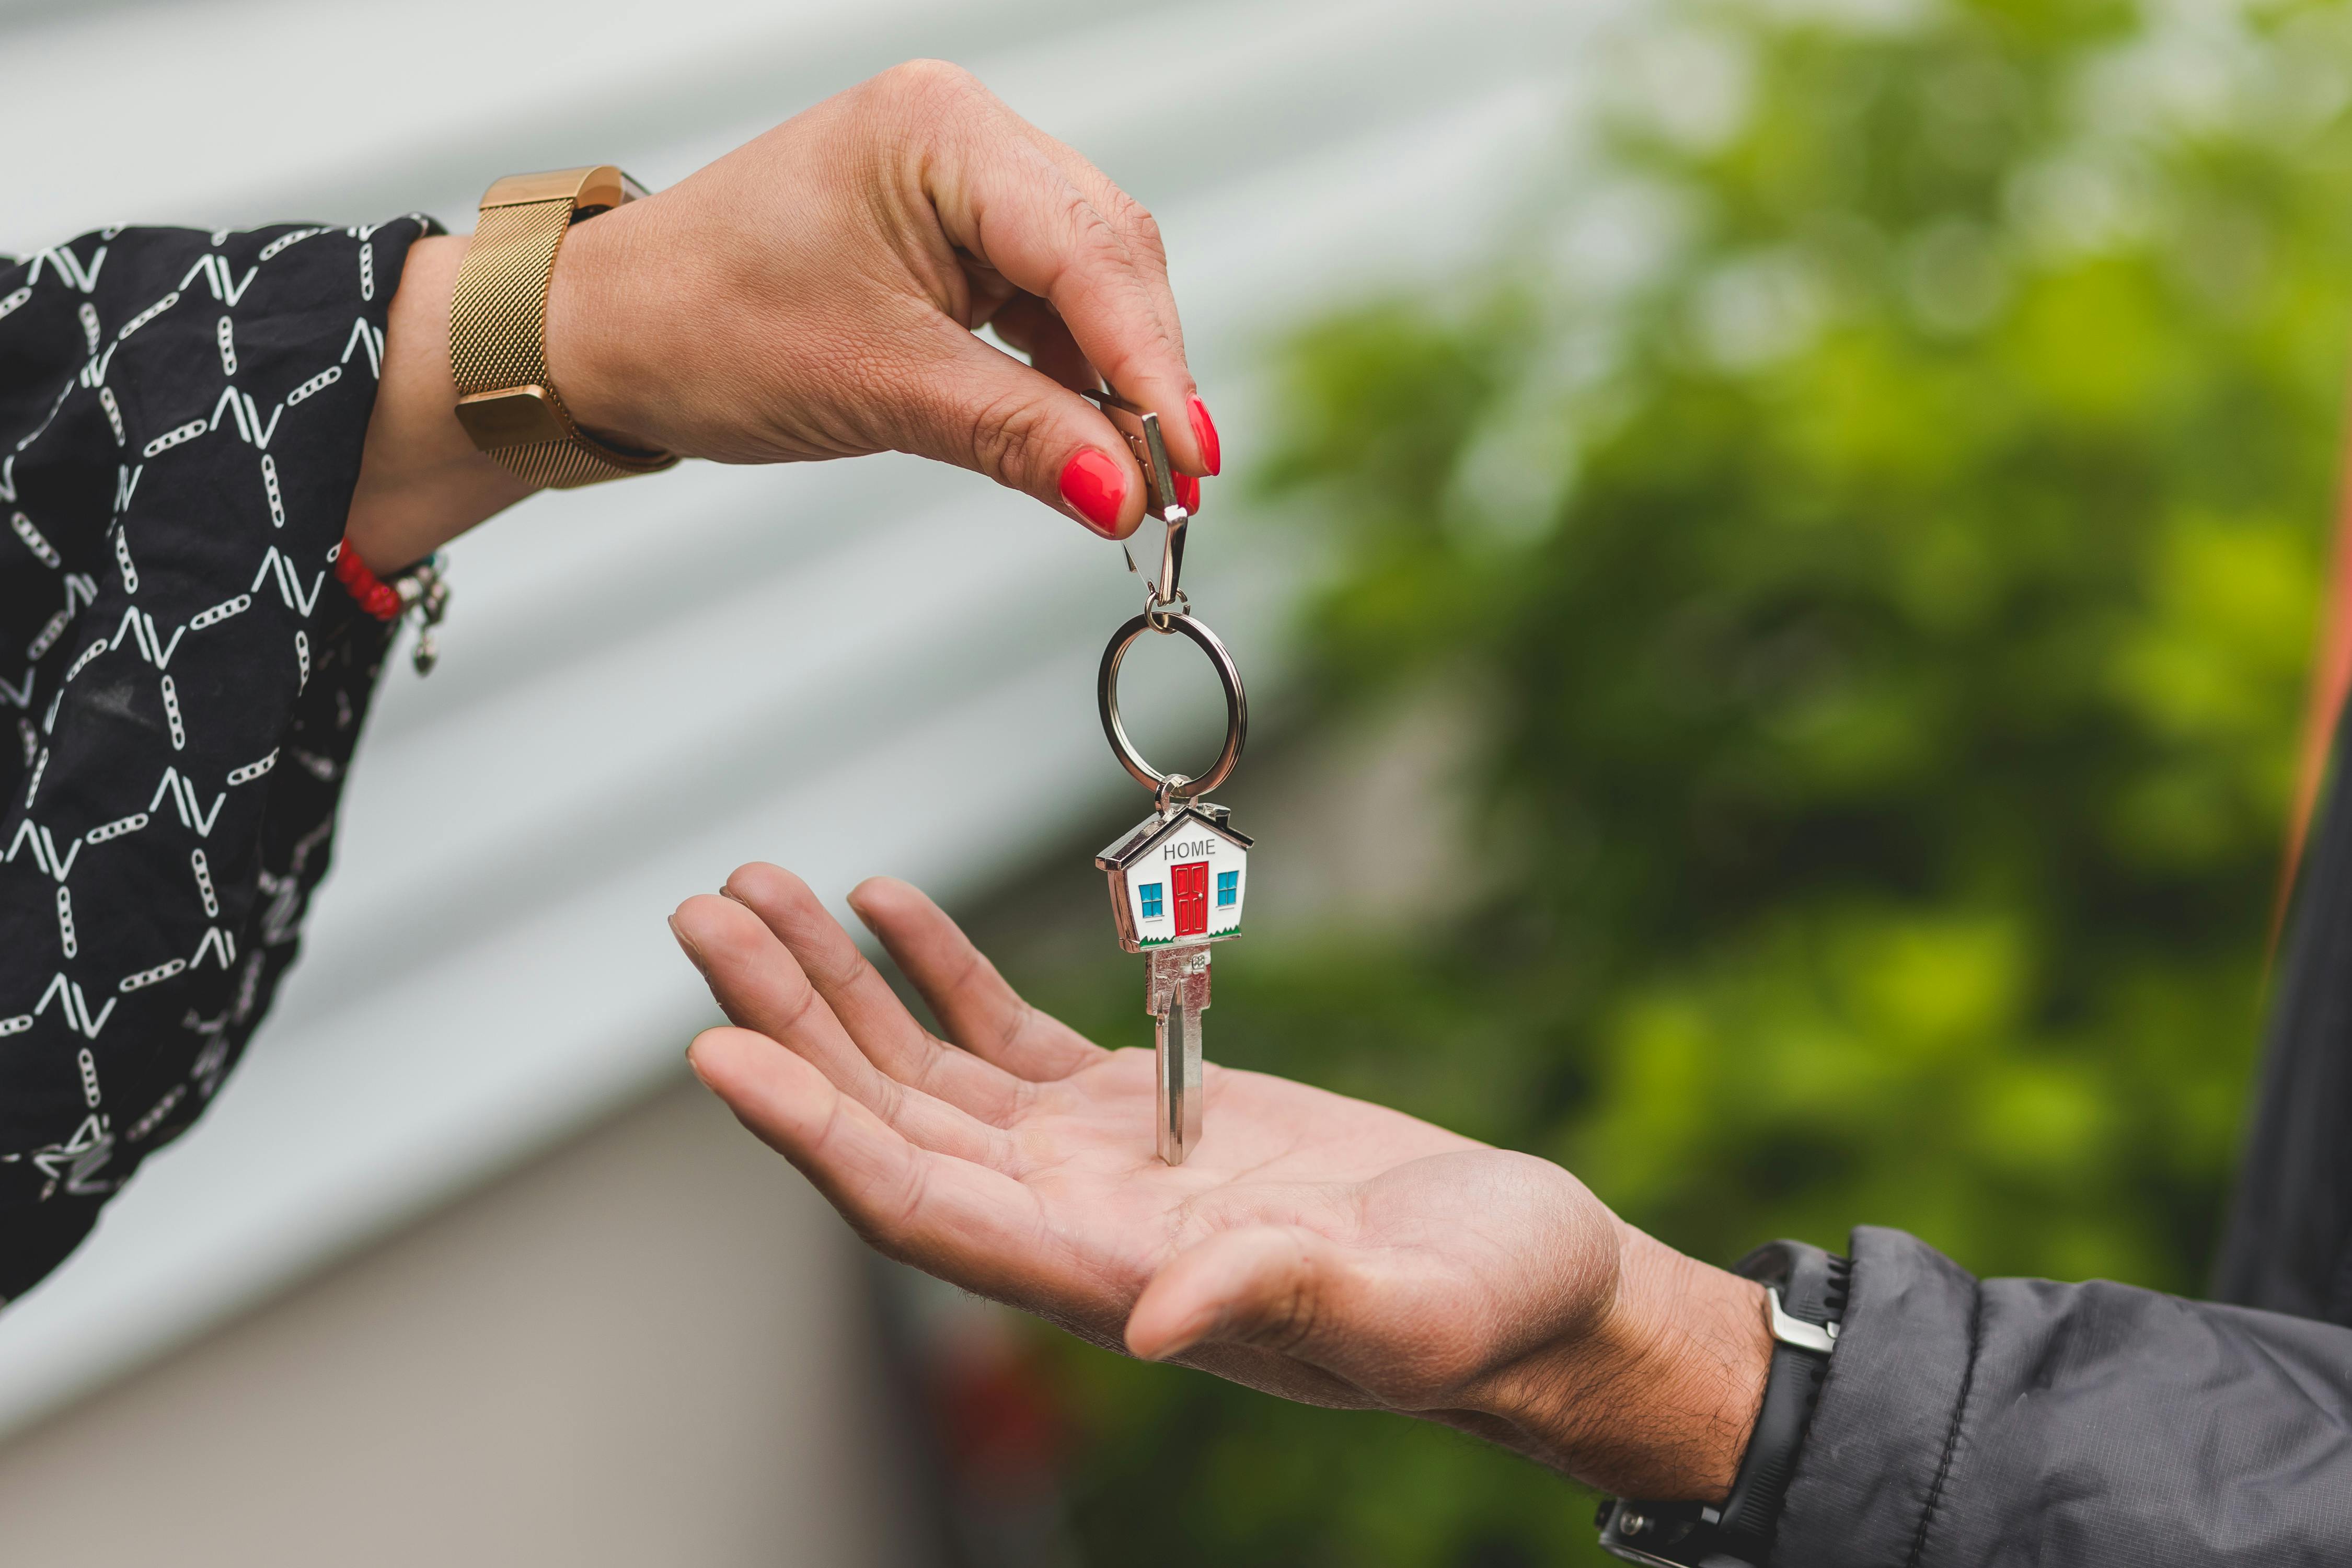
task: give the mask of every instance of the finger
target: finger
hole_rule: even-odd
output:
[[[881,1072],[997,1126],[1008,1125],[1026,1102],[1028,1085],[1002,1068],[941,1042],[919,1026],[887,983],[801,878],[772,865],[755,863],[739,868],[725,883],[724,893],[751,910],[787,949],[855,1045]]]
[[[1110,217],[1138,265],[1138,274],[1153,298],[1156,313],[1181,357],[1185,355],[1179,311],[1168,276],[1165,247],[1155,219],[1089,161],[1067,146],[1031,127],[1024,127],[1035,142],[1097,209]],[[1221,443],[1207,410],[1195,389],[1181,412],[1160,409],[1171,460],[1180,471],[1193,476],[1214,476],[1222,470]]]
[[[916,1145],[840,1089],[812,1064],[757,1033],[721,1026],[698,1035],[687,1054],[697,1077],[722,1099],[743,1124],[805,1174],[861,1236],[879,1250],[963,1286],[1003,1299],[1033,1300],[1050,1288],[1056,1267],[1032,1195],[1009,1176]]]
[[[911,112],[931,118],[939,153],[925,170],[934,207],[951,242],[978,257],[1020,289],[1053,302],[1087,358],[1123,396],[1160,414],[1173,458],[1189,472],[1205,472],[1189,415],[1194,389],[1174,315],[1157,225],[1148,212],[1107,180],[1074,179],[1065,162],[1099,175],[1066,149],[1025,124],[974,79],[951,68],[934,68],[898,77],[898,88],[919,96]]]
[[[1045,302],[1031,295],[1015,293],[995,310],[991,322],[999,337],[1014,349],[1029,356],[1032,366],[1075,391],[1083,392],[1100,388],[1100,376],[1070,335],[1066,326]]]
[[[1025,1002],[947,914],[917,888],[893,878],[874,878],[861,883],[848,896],[852,909],[883,943],[956,1044],[1024,1079],[1049,1082],[1108,1060],[1111,1054]]]
[[[898,449],[969,468],[1036,498],[1105,538],[1124,538],[1139,526],[1147,500],[1140,468],[1103,412],[1054,376],[1023,363],[943,316],[932,316],[911,340],[908,361],[888,378],[894,388],[887,440]]]
[[[1239,1343],[1313,1361],[1318,1341],[1330,1339],[1355,1280],[1339,1248],[1321,1235],[1299,1226],[1256,1226],[1216,1234],[1177,1255],[1150,1281],[1129,1315],[1125,1335],[1130,1352],[1145,1360],[1165,1360],[1208,1342]]]
[[[686,901],[672,919],[674,927],[730,1018],[806,1058],[831,1081],[905,1136],[925,1148],[1004,1169],[1013,1155],[1004,1132],[880,1071],[857,1047],[787,949],[751,911],[733,900],[705,894]]]

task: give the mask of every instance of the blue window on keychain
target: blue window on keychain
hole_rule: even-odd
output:
[[[1162,883],[1152,882],[1140,885],[1139,893],[1142,918],[1149,920],[1160,918],[1162,911]]]
[[[1216,900],[1218,907],[1230,907],[1237,903],[1239,871],[1224,871],[1218,873]]]

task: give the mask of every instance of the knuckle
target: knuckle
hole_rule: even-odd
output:
[[[885,70],[879,79],[898,90],[921,94],[950,89],[973,80],[969,72],[950,61],[934,58],[918,58],[904,61]]]
[[[971,414],[968,437],[972,451],[985,470],[1003,482],[1023,489],[1033,489],[1036,468],[1048,444],[1048,419],[1034,401],[1006,392],[983,400]]]
[[[783,1012],[774,1026],[779,1034],[788,1036],[797,1033],[803,1025],[822,1004],[816,990],[803,977],[788,994]]]
[[[806,940],[807,952],[801,962],[813,983],[821,988],[840,992],[851,991],[864,983],[871,964],[845,933],[837,939],[812,921],[796,921],[795,936]]]
[[[1105,211],[1103,206],[1090,200],[1075,185],[1067,186],[1063,200],[1067,219],[1076,237],[1081,243],[1114,252],[1124,251],[1125,238],[1112,215]]]
[[[891,1230],[899,1237],[908,1235],[914,1231],[922,1215],[928,1194],[929,1166],[919,1160],[910,1164],[891,1220]]]
[[[875,79],[877,87],[900,104],[937,112],[948,110],[986,91],[971,73],[952,62],[933,58],[916,58],[890,68]]]
[[[926,1048],[915,1053],[902,1065],[906,1089],[939,1099],[949,1099],[950,1094],[943,1091],[942,1080],[948,1069],[949,1058],[940,1043],[927,1031],[920,1031],[920,1037]]]
[[[1114,211],[1109,215],[1113,223],[1124,235],[1129,247],[1142,258],[1155,267],[1165,265],[1165,248],[1161,230],[1154,216],[1140,203],[1118,191],[1113,197]]]
[[[1316,1271],[1303,1247],[1283,1271],[1279,1287],[1268,1295],[1245,1337],[1246,1342],[1284,1354],[1295,1354],[1311,1341],[1318,1330],[1320,1310]]]

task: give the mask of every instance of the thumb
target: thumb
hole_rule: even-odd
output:
[[[1112,424],[1092,403],[1052,378],[942,317],[927,348],[929,362],[894,380],[898,406],[885,411],[894,447],[980,471],[1013,489],[1026,492],[1104,537],[1124,538],[1139,526],[1146,502],[1143,476]]]
[[[1352,1268],[1329,1239],[1302,1227],[1260,1226],[1220,1233],[1178,1255],[1153,1277],[1130,1312],[1124,1335],[1129,1351],[1141,1360],[1167,1360],[1208,1341],[1245,1343],[1312,1360],[1316,1342],[1334,1331],[1346,1314],[1342,1307],[1356,1283]]]

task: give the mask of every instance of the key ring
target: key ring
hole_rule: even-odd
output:
[[[1105,733],[1122,765],[1140,784],[1172,801],[1192,801],[1214,789],[1231,774],[1244,747],[1248,723],[1246,698],[1239,670],[1224,645],[1206,625],[1186,613],[1145,611],[1118,627],[1105,649],[1098,674],[1098,705]],[[1144,760],[1124,729],[1118,704],[1118,677],[1127,651],[1145,631],[1182,633],[1208,654],[1223,689],[1227,713],[1226,735],[1222,752],[1205,774],[1197,779],[1159,773]]]
[[[1190,597],[1180,588],[1169,598],[1160,598],[1155,590],[1147,590],[1143,615],[1154,631],[1166,635],[1173,629],[1170,623],[1171,616],[1181,614],[1190,616]]]

